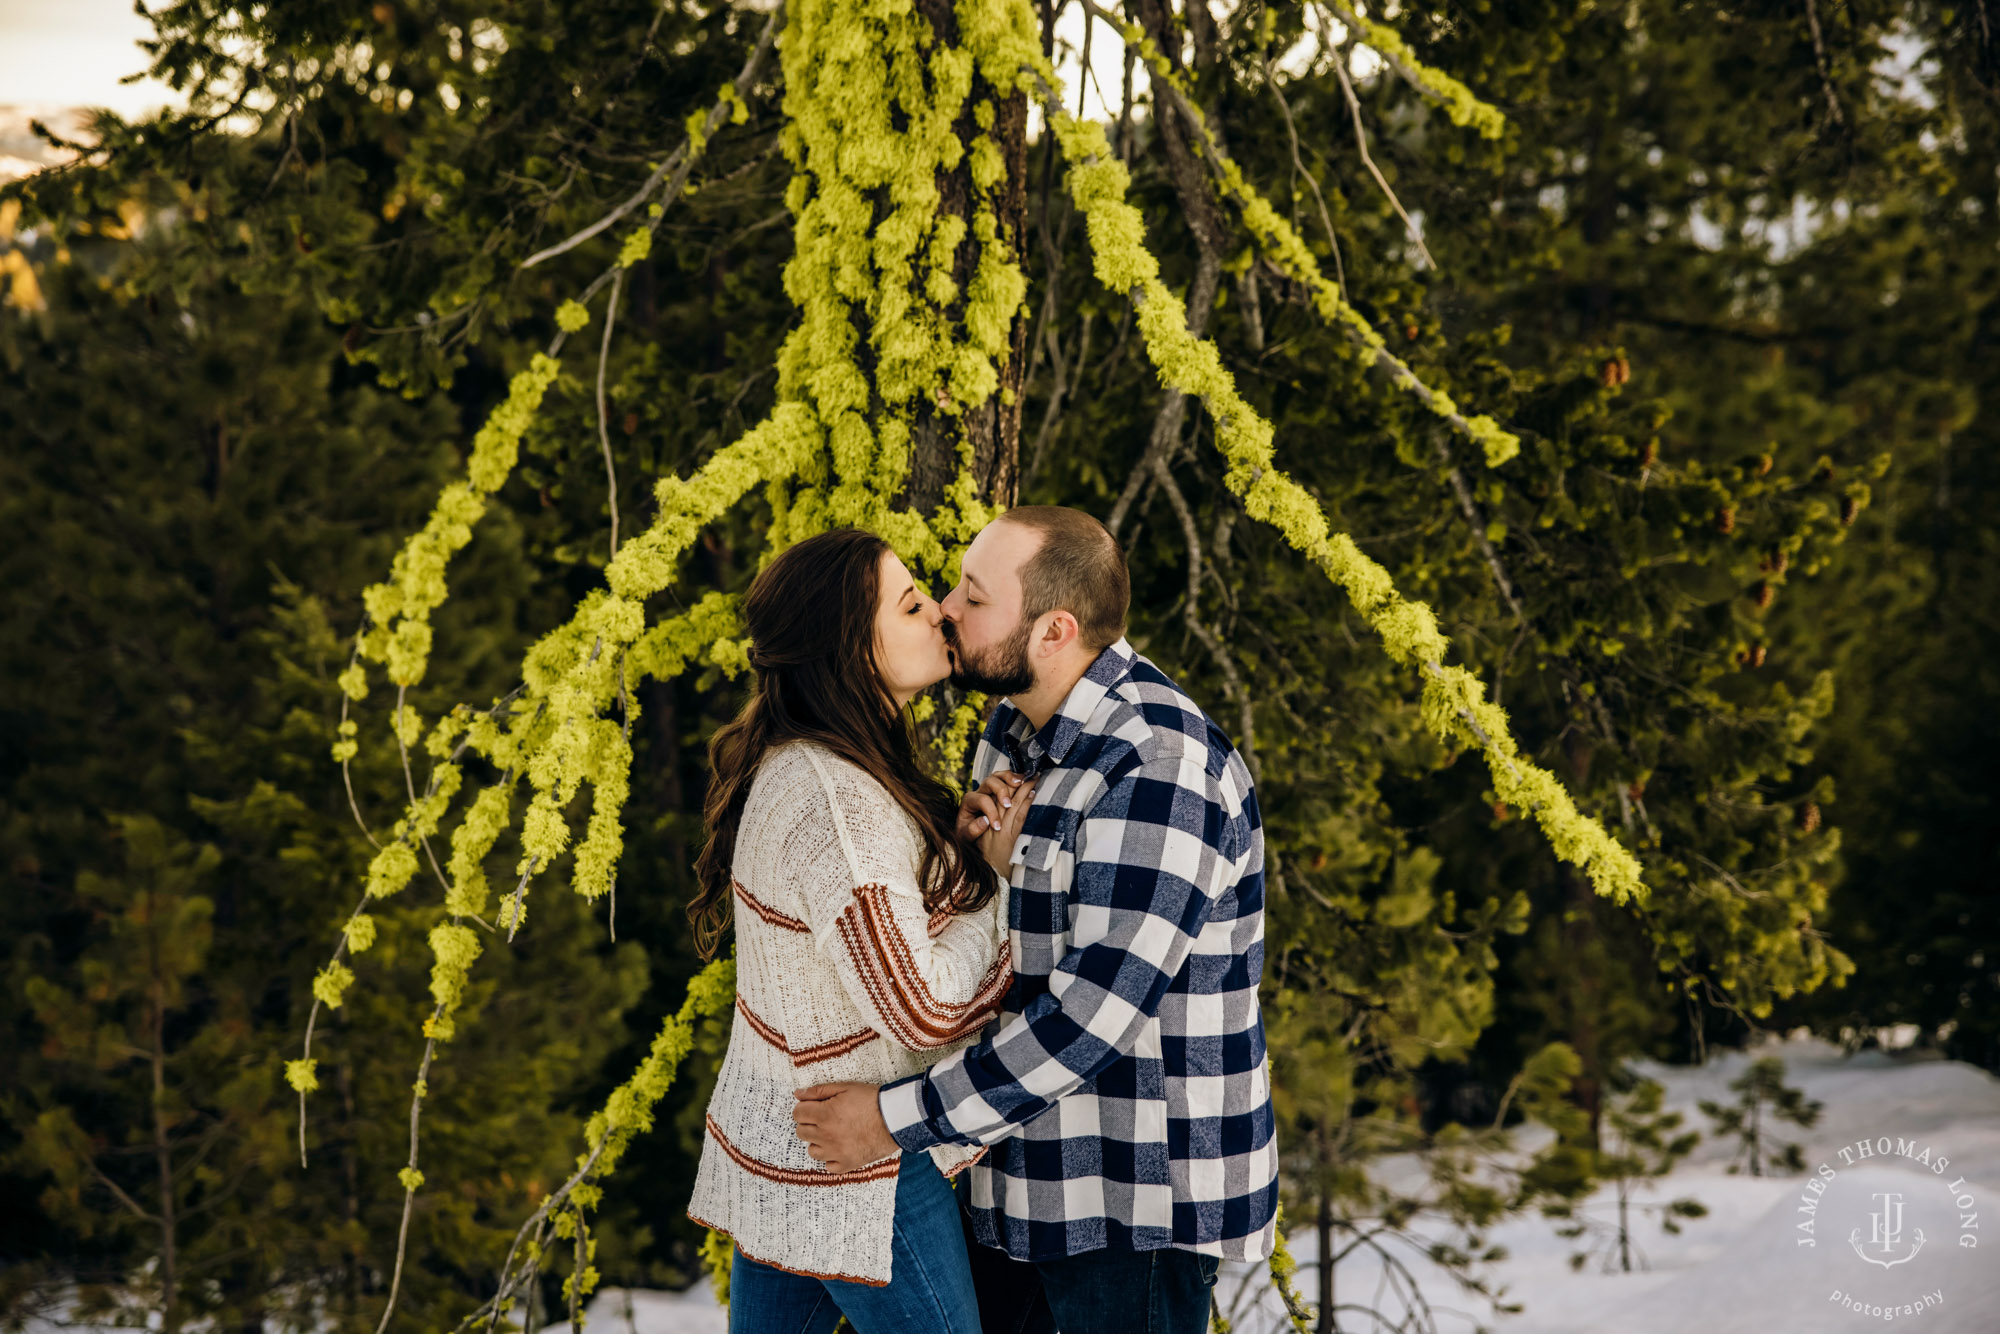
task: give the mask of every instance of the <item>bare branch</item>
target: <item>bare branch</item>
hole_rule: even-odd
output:
[[[1823,92],[1831,117],[1835,124],[1845,125],[1843,112],[1834,92],[1815,0],[1805,0],[1818,72]],[[1983,20],[1983,5],[1981,11]]]
[[[618,551],[619,517],[616,469],[608,433],[606,390],[606,371],[622,288],[623,270],[614,279],[606,310],[598,364],[595,391],[598,433],[603,454],[607,478],[607,498],[610,515],[609,556],[615,560]]]
[[[1336,50],[1333,66],[1352,117],[1359,153],[1363,163],[1403,222],[1411,238],[1427,264],[1434,270],[1439,267],[1426,247],[1420,232],[1402,205],[1369,153],[1361,107],[1346,68],[1347,63],[1344,52]]]
[[[1335,281],[1343,297],[1346,293],[1342,255],[1339,244],[1321,188],[1315,176],[1303,163],[1294,119],[1288,102],[1277,84],[1272,63],[1266,50],[1261,62],[1266,85],[1280,109],[1287,131],[1294,179],[1303,175],[1315,198],[1323,229],[1327,237],[1336,272]],[[1248,276],[1254,284],[1254,267]],[[1336,51],[1334,58],[1337,64],[1340,58]]]
[[[391,1289],[375,1334],[384,1334],[398,1301],[401,1277],[406,1259],[407,1239],[414,1206],[415,1188],[406,1183],[404,1205],[401,1218]],[[432,1036],[427,1039],[417,1078],[412,1093],[409,1121],[409,1151],[406,1170],[413,1172],[417,1169],[420,1118],[422,1102],[426,1094],[425,1082],[436,1047],[436,1037]],[[433,1023],[444,1014],[445,1006],[441,1001],[433,1011]]]
[[[1447,439],[1438,437],[1436,448],[1447,469],[1447,476],[1474,539],[1481,551],[1494,578],[1497,587],[1518,623],[1525,625],[1527,618],[1497,551],[1487,534],[1487,526],[1462,471],[1454,461]]]
[[[666,208],[679,199],[697,154],[689,152],[690,141],[685,141],[654,170],[638,190],[604,216],[569,237],[528,257],[519,267],[525,270],[573,249],[615,225],[659,191]],[[757,42],[733,84],[738,100],[746,99],[753,88],[760,69],[773,48],[785,8],[780,0],[768,17]],[[731,98],[718,97],[707,113],[702,133],[704,139],[716,133],[732,112]]]

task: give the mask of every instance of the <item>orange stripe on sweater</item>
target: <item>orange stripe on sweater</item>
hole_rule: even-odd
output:
[[[870,1166],[845,1172],[813,1171],[785,1168],[754,1158],[732,1143],[721,1130],[711,1114],[706,1119],[706,1129],[717,1144],[733,1161],[754,1175],[783,1184],[806,1186],[828,1186],[854,1184],[890,1179],[899,1175],[900,1155]]]
[[[794,1049],[785,1036],[752,1010],[739,991],[735,1005],[752,1030],[769,1044],[787,1055],[796,1068],[834,1058],[855,1050],[880,1036],[873,1028],[867,1028],[809,1047]]]

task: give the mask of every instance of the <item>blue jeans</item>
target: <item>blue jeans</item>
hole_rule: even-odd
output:
[[[954,1191],[925,1153],[904,1153],[901,1159],[894,1206],[891,1281],[882,1287],[840,1280],[826,1280],[787,1272],[736,1253],[730,1275],[729,1334],[831,1334],[843,1313],[858,1334],[980,1334],[979,1316]]]
[[[1175,1248],[1135,1252],[1104,1249],[1033,1263],[1013,1259],[1006,1252],[981,1245],[970,1237],[968,1220],[965,1238],[985,1334],[1128,1334],[1206,1334],[1219,1259]]]

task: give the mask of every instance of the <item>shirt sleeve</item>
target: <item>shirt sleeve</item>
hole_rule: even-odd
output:
[[[940,1143],[991,1144],[1038,1115],[1132,1049],[1201,932],[1234,868],[1226,843],[1233,828],[1216,784],[1193,754],[1148,760],[1115,781],[1079,822],[1071,896],[1074,916],[1070,948],[1049,976],[1049,988],[1003,1022],[989,1038],[946,1058],[924,1074],[884,1086],[878,1098],[888,1129],[904,1149],[914,1151]]]
[[[836,831],[838,853],[812,869],[800,896],[816,947],[873,1029],[895,1044],[914,1051],[936,1050],[964,1039],[995,1017],[1011,981],[1011,956],[991,907],[972,914],[927,913],[915,877],[907,837],[891,826],[902,814],[874,780],[840,763],[812,755],[812,764],[825,790]]]

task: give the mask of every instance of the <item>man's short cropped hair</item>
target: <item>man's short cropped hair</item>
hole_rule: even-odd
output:
[[[1053,609],[1069,610],[1079,626],[1079,639],[1088,648],[1101,651],[1124,636],[1130,597],[1130,580],[1125,556],[1116,539],[1098,518],[1078,509],[1054,506],[1021,506],[1006,511],[999,520],[1032,529],[1042,535],[1042,544],[1019,571],[1023,592],[1023,621],[1031,622]]]

